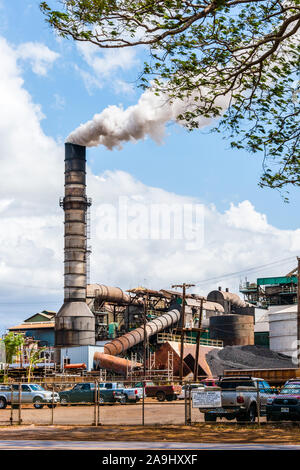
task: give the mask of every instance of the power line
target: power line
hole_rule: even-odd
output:
[[[195,281],[197,285],[204,284],[208,283],[212,281],[221,280],[228,278],[235,277],[249,272],[256,271],[263,269],[267,267],[273,266],[277,264],[283,264],[291,261],[295,259],[295,256],[291,256],[293,257],[290,257],[275,261],[274,262],[256,266],[252,267],[239,271],[231,273],[224,274],[203,280],[199,281]]]

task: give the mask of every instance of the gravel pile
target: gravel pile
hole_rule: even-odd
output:
[[[216,349],[209,352],[206,356],[206,360],[211,370],[213,376],[222,375],[225,369],[262,369],[285,368],[293,368],[297,367],[293,363],[290,357],[270,350],[268,348],[261,346],[252,346],[248,345],[246,346],[227,346],[220,350]]]

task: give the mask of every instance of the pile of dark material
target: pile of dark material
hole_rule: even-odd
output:
[[[297,367],[293,363],[291,357],[272,351],[265,347],[261,346],[252,346],[248,345],[246,346],[227,346],[221,350],[217,349],[210,351],[206,356],[206,360],[211,370],[213,376],[222,375],[225,369],[265,369],[288,368],[293,368]]]

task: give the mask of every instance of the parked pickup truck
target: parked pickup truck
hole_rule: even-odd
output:
[[[138,402],[142,397],[142,388],[136,386],[136,387],[132,388],[124,387],[126,386],[122,383],[118,382],[108,382],[110,383],[105,382],[101,383],[100,381],[99,386],[101,390],[104,389],[113,390],[117,391],[122,392],[125,397],[126,402]]]
[[[293,379],[287,381],[284,386],[281,390],[279,394],[272,398],[270,397],[267,402],[266,411],[267,421],[276,421],[283,420],[300,421],[300,379]]]
[[[274,396],[275,392],[264,379],[247,376],[227,377],[223,376],[218,380],[217,385],[218,389],[221,390],[221,407],[213,408],[199,408],[199,410],[205,414],[205,421],[216,421],[217,418],[225,418],[228,420],[236,419],[238,421],[245,421],[254,422],[257,416],[257,399],[260,403],[260,415],[263,416],[266,414],[266,405],[269,398]]]
[[[41,385],[33,383],[35,384],[22,384],[21,387],[21,395],[20,393],[21,404],[30,404],[32,403],[35,408],[40,409],[46,404],[50,409],[54,405],[55,407],[59,400],[59,394],[55,392],[53,393],[44,389]],[[19,384],[13,384],[11,385],[0,385],[0,409],[6,408],[8,404],[16,405],[17,406],[19,402]]]
[[[60,402],[63,406],[70,404],[89,403],[95,403],[96,396],[95,391],[95,383],[84,382],[76,384],[72,389],[59,392]],[[99,393],[98,398],[100,404],[109,403],[113,404],[117,402],[121,403],[125,403],[125,397],[121,390],[99,389]]]
[[[161,402],[166,400],[168,401],[177,400],[178,396],[182,393],[182,387],[179,385],[155,385],[153,382],[147,381],[145,383],[145,393],[146,397],[153,397],[157,398],[157,400]],[[142,381],[138,383],[134,385],[137,387],[143,387]]]
[[[204,391],[205,388],[203,384],[188,384],[182,386],[182,390],[180,394],[178,395],[178,399],[181,400],[181,399],[185,399],[186,395],[186,388],[188,393],[189,390],[194,390],[192,391],[199,390]]]

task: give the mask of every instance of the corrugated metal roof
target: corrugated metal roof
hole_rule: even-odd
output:
[[[49,328],[54,328],[55,324],[55,322],[28,322],[12,327],[10,327],[9,330],[26,330],[30,329]]]

